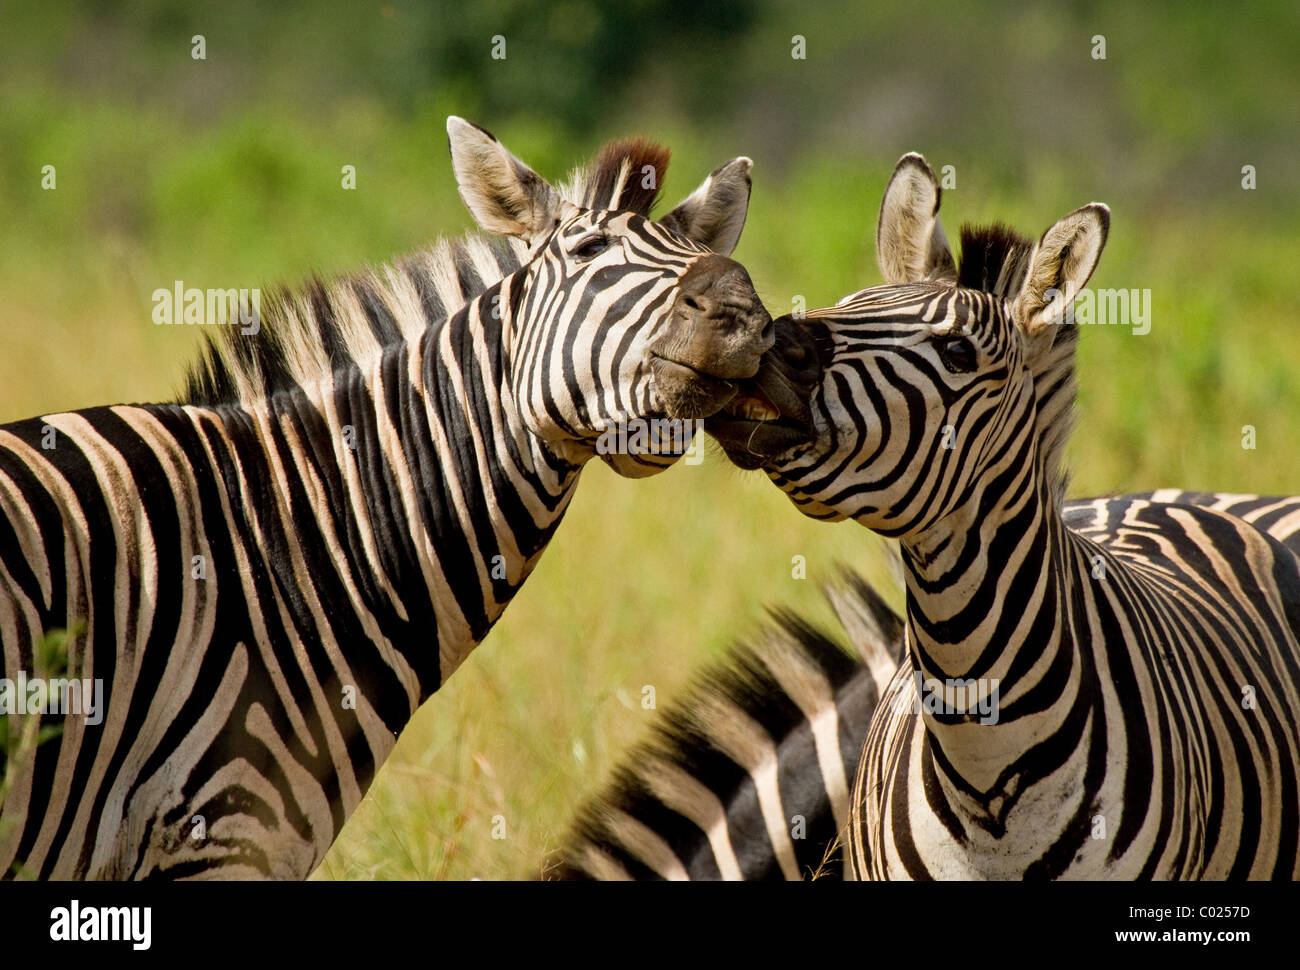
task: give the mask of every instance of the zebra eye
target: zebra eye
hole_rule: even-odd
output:
[[[953,337],[945,340],[939,347],[939,355],[942,362],[949,371],[955,373],[968,373],[976,369],[977,363],[977,352],[971,341],[964,337]]]
[[[593,234],[583,238],[571,251],[570,255],[579,260],[589,260],[599,255],[608,249],[611,244],[610,238],[603,234]]]

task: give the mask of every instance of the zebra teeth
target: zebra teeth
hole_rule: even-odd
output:
[[[746,396],[738,399],[734,399],[723,409],[728,413],[745,419],[763,422],[777,420],[780,416],[779,412],[765,401],[755,397]]]

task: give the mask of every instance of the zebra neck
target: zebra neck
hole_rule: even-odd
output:
[[[553,454],[524,425],[511,396],[510,314],[492,300],[507,278],[413,343],[391,345],[365,368],[347,367],[301,395],[278,395],[264,406],[270,412],[259,437],[272,461],[282,481],[307,575],[320,587],[343,591],[347,604],[327,604],[327,612],[357,619],[347,641],[371,663],[381,656],[403,686],[408,715],[446,680],[487,633],[532,570],[566,510],[578,477],[579,467]]]
[[[908,648],[918,685],[921,714],[930,743],[926,750],[955,811],[995,825],[1027,785],[1058,767],[1061,751],[1039,749],[1039,744],[1060,735],[1063,723],[1085,720],[1092,689],[1081,690],[1080,659],[1076,650],[1072,588],[1077,570],[1075,543],[1042,476],[1030,471],[1019,487],[1005,488],[1005,480],[993,484],[999,495],[978,497],[970,509],[951,516],[918,542],[903,542],[907,598]]]

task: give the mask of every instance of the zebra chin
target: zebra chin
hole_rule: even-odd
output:
[[[769,466],[788,453],[811,443],[817,437],[812,429],[784,419],[777,421],[752,420],[721,414],[706,420],[705,429],[719,444],[730,461],[740,469],[751,470]]]
[[[737,395],[737,381],[704,373],[689,365],[652,353],[651,368],[665,414],[671,418],[703,418],[716,413]]]

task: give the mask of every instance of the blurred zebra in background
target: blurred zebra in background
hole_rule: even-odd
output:
[[[666,169],[668,151],[640,140],[614,142],[558,191],[481,129],[453,117],[447,127],[459,192],[482,228],[511,240],[442,242],[390,267],[275,294],[255,336],[223,330],[175,404],[99,407],[0,426],[0,641],[5,679],[57,677],[36,646],[51,629],[69,629],[66,677],[103,682],[103,719],[46,715],[39,724],[61,736],[0,764],[0,873],[41,878],[306,877],[320,861],[415,709],[446,680],[487,632],[539,559],[603,433],[633,421],[702,417],[726,400],[772,342],[771,323],[741,266],[727,258],[744,225],[749,195],[749,159],[734,159],[657,224],[648,218]],[[680,452],[657,453],[645,436],[631,435],[627,451],[602,455],[621,475],[644,476],[668,467]],[[10,736],[25,723],[9,713]]]
[[[543,864],[542,878],[569,880],[742,880],[842,878],[841,834],[849,816],[849,790],[871,718],[903,655],[902,621],[863,579],[847,573],[841,582],[828,588],[829,600],[857,653],[849,653],[832,637],[788,611],[775,611],[773,620],[751,644],[736,646],[723,662],[701,674],[682,700],[660,714],[650,739],[638,745],[621,763],[605,790],[581,811],[557,854]]]
[[[920,156],[905,156],[887,189],[877,234],[878,261],[889,285],[862,291],[804,320],[825,371],[813,396],[805,361],[779,341],[757,377],[705,425],[740,467],[762,467],[806,515],[831,520],[848,516],[900,542],[907,598],[906,657],[873,710],[850,800],[847,876],[858,878],[1294,878],[1300,874],[1300,499],[1176,491],[1066,502],[1062,457],[1073,406],[1076,329],[1059,294],[1076,294],[1095,268],[1109,225],[1104,206],[1085,206],[1051,228],[1036,245],[1001,227],[965,231],[959,268],[937,221],[940,187]],[[597,847],[606,858],[622,859],[653,840],[590,836],[593,819],[616,818],[616,800],[589,808],[568,865],[602,877],[618,871],[587,862]],[[816,763],[791,749],[772,772],[829,790]],[[789,703],[788,690],[775,683],[745,711],[756,722]],[[661,823],[656,832],[679,860],[691,858],[698,842]],[[732,852],[776,855],[757,837]],[[724,776],[700,769],[691,784],[713,787]],[[724,732],[716,725],[696,744],[719,747]],[[705,872],[658,863],[657,875]]]

